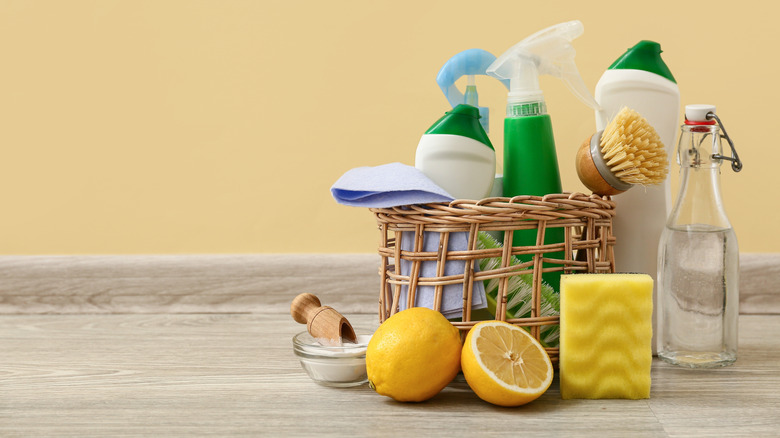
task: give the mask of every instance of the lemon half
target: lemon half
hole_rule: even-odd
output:
[[[539,342],[523,329],[503,321],[484,321],[475,325],[467,335],[462,351],[461,364],[465,379],[474,392],[483,400],[501,406],[519,406],[530,402],[541,396],[552,383],[554,372],[550,358]]]

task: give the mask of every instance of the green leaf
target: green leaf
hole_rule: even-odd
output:
[[[508,285],[506,319],[531,317],[533,283],[533,277],[530,273],[508,277]],[[559,294],[548,284],[542,281],[541,290],[541,297],[540,316],[558,316],[560,311],[560,303]],[[496,278],[484,280],[485,289],[489,311],[495,316],[497,304],[499,284],[501,280]],[[559,335],[559,325],[554,325],[542,326],[540,335],[542,343],[546,346],[557,346]],[[477,249],[494,249],[503,248],[502,244],[486,232],[478,232]],[[479,259],[480,270],[484,272],[499,268],[501,264],[501,257]],[[514,266],[522,263],[516,256],[511,256],[510,265]]]

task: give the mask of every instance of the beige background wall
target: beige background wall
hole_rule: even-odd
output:
[[[434,81],[438,68],[456,52],[476,46],[498,54],[534,31],[559,22],[580,19],[586,31],[575,43],[578,67],[592,90],[606,66],[640,38],[658,40],[681,89],[683,103],[715,103],[746,165],[743,173],[722,172],[725,203],[744,252],[780,252],[780,237],[769,224],[777,222],[778,140],[778,8],[773,2],[584,2],[573,0],[550,2],[490,1],[124,1],[0,1],[0,254],[374,252],[378,237],[369,211],[337,205],[329,195],[329,186],[348,168],[399,161],[412,165],[419,135],[449,107]],[[594,130],[594,115],[557,81],[545,77],[542,81],[553,120],[564,186],[569,191],[583,191],[572,166],[575,147]],[[491,138],[500,147],[505,93],[498,84],[487,78],[479,83],[482,101],[492,107]]]

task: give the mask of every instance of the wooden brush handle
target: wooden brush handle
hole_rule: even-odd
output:
[[[307,331],[315,338],[323,338],[331,340],[336,340],[341,339],[355,343],[356,341],[356,335],[351,325],[347,319],[333,308],[328,306],[322,306],[320,300],[314,295],[310,293],[302,293],[294,298],[292,302],[290,311],[294,320],[302,324],[307,324]]]
[[[595,194],[602,195],[608,195],[610,196],[622,193],[624,191],[616,189],[606,182],[599,172],[593,160],[590,150],[591,136],[583,142],[576,154],[575,163],[576,168],[579,178],[584,185]]]

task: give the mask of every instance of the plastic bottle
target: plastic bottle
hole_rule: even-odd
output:
[[[722,155],[720,121],[715,114],[715,107],[710,105],[687,105],[678,148],[678,162],[681,167],[681,188],[675,205],[661,236],[658,256],[658,356],[667,362],[692,368],[726,366],[737,360],[737,342],[739,254],[736,236],[723,208],[720,190],[720,166],[724,159],[732,161],[732,170],[739,171],[742,167],[731,140],[723,129],[723,137],[731,143],[732,157]]]
[[[479,106],[475,75],[485,75],[486,68],[496,59],[494,55],[482,49],[468,49],[455,55],[444,64],[437,75],[437,83],[454,109],[425,131],[418,145],[415,158],[415,166],[433,181],[448,192],[453,198],[478,200],[490,196],[494,185],[496,164],[495,152],[487,134],[489,130],[489,108]],[[456,80],[467,75],[467,86],[464,94],[456,87]],[[473,123],[475,119],[479,121],[481,128]],[[508,87],[508,80],[503,84]]]
[[[519,42],[504,53],[487,69],[487,73],[500,79],[510,79],[510,85],[504,129],[504,153],[503,192],[504,196],[532,195],[541,196],[562,191],[551,120],[548,114],[544,97],[539,85],[539,76],[546,74],[562,79],[571,91],[587,105],[595,109],[598,105],[591,95],[580,76],[574,61],[575,51],[570,43],[584,32],[583,24],[577,20],[553,26],[536,33]],[[522,230],[514,233],[513,246],[536,246],[537,230]],[[552,244],[564,242],[564,230],[560,228],[546,229],[544,244]],[[543,273],[543,279],[557,291],[559,287],[561,271]],[[545,258],[563,260],[563,252],[545,253]],[[545,264],[544,268],[555,268],[561,265]],[[532,256],[520,256],[522,261],[529,261]]]
[[[625,106],[637,111],[654,127],[665,146],[668,156],[672,155],[679,118],[680,97],[679,89],[671,72],[661,57],[661,46],[655,42],[643,40],[631,48],[616,60],[602,76],[595,89],[595,97],[601,107],[596,113],[597,130],[603,130],[612,118]],[[616,196],[617,214],[613,221],[613,233],[616,238],[614,253],[617,272],[636,272],[647,273],[656,279],[658,241],[672,207],[669,176],[666,181],[658,185],[649,187],[638,187]],[[657,281],[655,281],[654,301],[657,296]],[[658,314],[654,310],[653,320],[654,327]],[[655,353],[656,341],[652,345]]]
[[[479,108],[479,121],[487,135],[489,132],[489,108],[479,106],[479,98],[476,85],[475,76],[480,75],[486,75],[486,68],[497,58],[492,54],[482,49],[475,48],[463,51],[453,56],[442,66],[437,75],[436,81],[450,104],[453,108],[461,104],[466,104]],[[484,193],[475,187],[484,187],[480,165],[474,165],[475,169],[467,173],[458,177],[440,166],[442,159],[450,161],[456,158],[452,156],[446,157],[446,147],[435,148],[437,154],[442,156],[432,157],[434,147],[424,145],[429,139],[425,137],[421,140],[423,151],[418,147],[418,155],[416,159],[419,168],[428,168],[430,173],[434,173],[433,168],[439,169],[436,176],[440,181],[459,178],[459,182],[449,181],[445,183],[455,189],[463,184],[475,184],[474,190],[465,191],[457,189],[460,195],[473,195],[471,196],[452,196],[456,197],[480,199],[486,197],[501,196],[500,175],[495,175],[491,191]],[[455,82],[463,76],[467,76],[467,82],[465,93],[460,91]],[[467,160],[461,160],[463,167],[468,166]],[[501,82],[509,89],[509,80]],[[478,182],[469,181],[473,178],[479,178]],[[475,171],[480,175],[470,175]],[[476,151],[480,157],[480,149]],[[493,171],[495,173],[495,165]]]
[[[428,129],[421,138],[416,151],[415,160],[415,167],[456,199],[467,199],[478,200],[488,196],[491,192],[495,176],[496,161],[494,149],[487,135],[479,121],[480,117],[478,108],[470,105],[460,104],[448,112]]]

